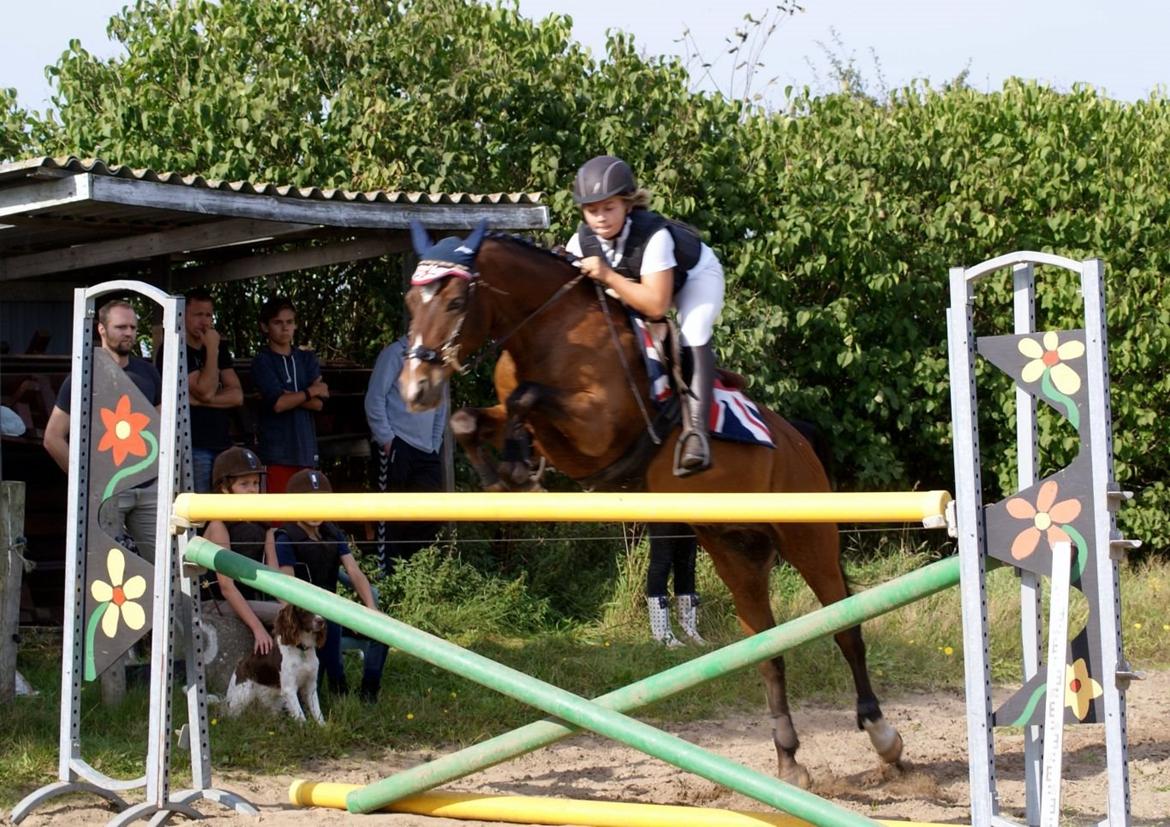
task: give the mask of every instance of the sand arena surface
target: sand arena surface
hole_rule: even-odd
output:
[[[813,791],[847,808],[878,818],[969,824],[966,714],[961,692],[893,695],[882,703],[885,714],[901,731],[906,742],[902,769],[880,768],[864,733],[856,731],[852,708],[803,703],[793,709],[802,744],[799,757],[813,775]],[[448,789],[466,792],[540,796],[761,810],[764,805],[601,737],[580,735],[448,785]],[[1170,670],[1133,684],[1127,695],[1132,809],[1134,827],[1170,825]],[[293,776],[221,773],[214,777],[218,785],[242,794],[261,808],[261,819],[237,816],[205,801],[197,806],[208,815],[207,825],[251,825],[382,824],[392,827],[449,827],[486,823],[388,813],[358,818],[343,811],[292,808],[286,801]],[[1066,727],[1063,794],[1064,825],[1094,825],[1104,817],[1105,756],[1101,726]],[[765,773],[776,771],[769,724],[761,703],[760,714],[668,726],[671,733]],[[307,766],[296,777],[360,784],[371,782],[434,756],[420,753],[390,753],[378,760],[343,760]],[[999,790],[1003,815],[1023,820],[1023,735],[1004,731],[997,739]],[[31,814],[22,824],[34,827],[106,823],[113,813],[88,796],[56,801]],[[1010,688],[997,689],[997,699],[1009,695]]]

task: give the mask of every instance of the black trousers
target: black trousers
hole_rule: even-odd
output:
[[[443,491],[441,453],[422,451],[395,437],[388,456],[376,442],[371,445],[371,489],[378,492],[436,492]],[[433,544],[440,528],[439,522],[415,522],[389,521],[376,523],[375,534],[376,552],[388,574],[397,559],[408,559],[420,549]]]
[[[666,597],[668,577],[672,569],[674,574],[674,595],[695,593],[695,571],[697,547],[697,539],[688,525],[677,523],[650,523],[648,527],[650,554],[646,590],[647,597]]]

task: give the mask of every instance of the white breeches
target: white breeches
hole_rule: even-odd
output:
[[[688,275],[685,284],[674,296],[674,303],[677,308],[681,342],[684,347],[697,347],[707,344],[711,338],[714,324],[723,306],[725,285],[723,269],[718,259],[711,255],[705,255]]]

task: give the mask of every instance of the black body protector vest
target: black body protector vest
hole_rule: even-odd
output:
[[[676,294],[685,283],[688,272],[697,265],[701,253],[702,241],[698,231],[689,225],[663,216],[655,212],[642,208],[636,208],[629,214],[630,228],[623,250],[620,263],[612,269],[633,281],[640,282],[642,261],[648,241],[659,229],[666,228],[674,241],[676,264],[674,271],[673,290]],[[579,226],[577,233],[583,256],[605,256],[600,241],[592,230],[583,221]]]
[[[336,592],[339,579],[339,569],[341,558],[339,547],[344,538],[339,529],[331,523],[325,521],[319,528],[320,540],[312,540],[305,530],[295,524],[283,526],[282,530],[293,547],[297,562],[294,568],[294,573],[298,578],[331,592]]]
[[[263,565],[266,563],[264,553],[267,530],[265,526],[255,522],[233,522],[225,524],[229,535],[231,550]],[[210,571],[202,575],[203,599],[224,600],[215,572]],[[244,584],[237,582],[237,587],[244,599],[262,601],[273,600],[269,595],[259,592]]]

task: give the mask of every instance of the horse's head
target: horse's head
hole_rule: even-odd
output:
[[[455,370],[461,370],[460,353],[464,340],[464,329],[478,277],[475,260],[486,232],[486,223],[481,221],[467,238],[448,237],[434,244],[421,224],[412,221],[411,229],[413,246],[420,260],[411,280],[411,287],[406,295],[406,304],[411,318],[408,336],[408,348],[399,380],[400,393],[409,409],[416,411],[434,408],[440,403],[444,384]]]

